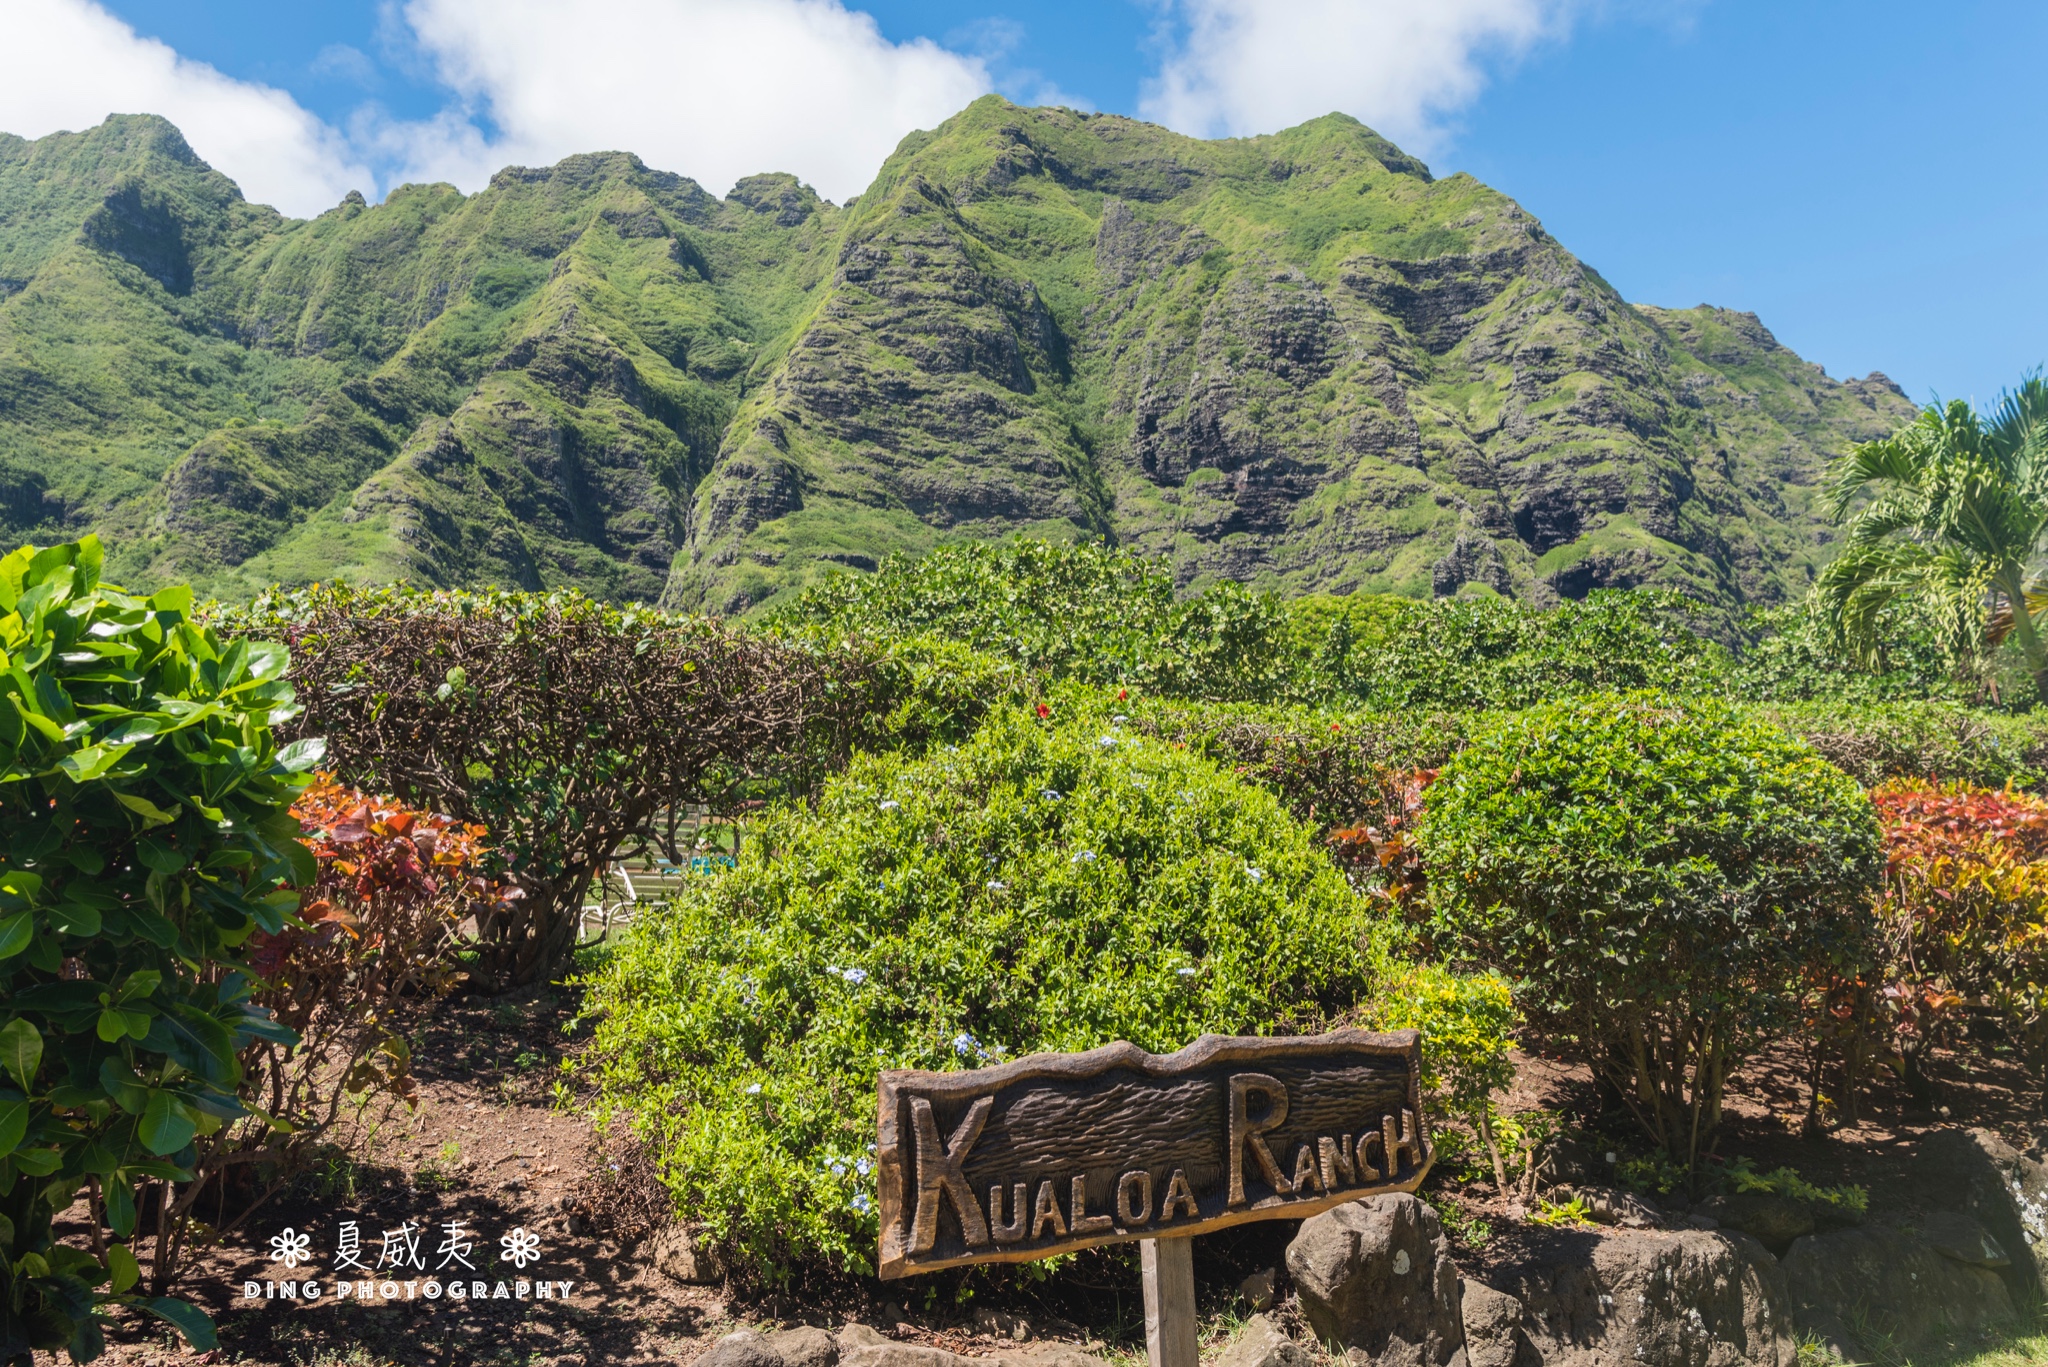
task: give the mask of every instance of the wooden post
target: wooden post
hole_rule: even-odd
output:
[[[1199,1367],[1199,1351],[1196,1326],[1191,1237],[1140,1239],[1140,1245],[1149,1367]]]

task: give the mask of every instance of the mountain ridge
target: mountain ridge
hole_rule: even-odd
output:
[[[902,144],[858,199],[834,207],[786,173],[745,177],[723,198],[619,151],[501,171],[482,192],[405,185],[374,207],[357,196],[308,221],[249,204],[161,118],[120,115],[85,133],[0,141],[0,528],[19,538],[101,531],[130,579],[188,577],[221,594],[335,576],[578,586],[608,596],[740,612],[823,574],[955,536],[1109,536],[1166,560],[1184,588],[1222,575],[1284,591],[1505,592],[1540,601],[1634,583],[1672,584],[1727,609],[1799,593],[1828,548],[1814,493],[1826,459],[1905,420],[1913,406],[1882,376],[1838,383],[1790,353],[1750,314],[1631,306],[1513,202],[1462,174],[1444,178],[1342,114],[1261,138],[1202,142],[1116,116],[1022,109],[990,96]]]

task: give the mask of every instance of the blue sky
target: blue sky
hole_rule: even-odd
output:
[[[54,74],[46,90],[0,90],[0,129],[32,135],[91,122],[109,108],[158,108],[184,125],[201,154],[291,212],[314,213],[352,183],[374,196],[410,174],[476,187],[498,164],[620,145],[721,191],[747,169],[793,169],[838,199],[857,191],[895,140],[984,90],[1156,118],[1198,135],[1267,131],[1335,107],[1359,116],[1425,157],[1439,175],[1464,170],[1513,196],[1633,301],[1755,310],[1785,343],[1839,376],[1882,369],[1921,401],[1937,395],[1985,401],[2048,358],[2048,274],[2040,219],[2048,203],[2048,85],[2032,70],[2048,44],[2048,6],[2008,0],[1911,5],[1900,0],[1160,0],[872,0],[353,0],[292,4],[226,0],[18,0]]]

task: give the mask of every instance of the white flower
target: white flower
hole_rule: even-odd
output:
[[[871,1164],[865,1159],[859,1159],[854,1165],[857,1175],[864,1178],[869,1175],[871,1168]]]
[[[520,1227],[501,1237],[500,1241],[506,1260],[512,1262],[516,1268],[523,1270],[529,1262],[537,1262],[539,1258],[539,1236]]]
[[[1099,738],[1097,743],[1100,748],[1112,748],[1118,744],[1118,738],[1112,735],[1105,734]]]
[[[989,880],[986,885],[989,890],[998,891],[1006,890],[1006,884],[998,880]]]
[[[880,810],[886,811],[895,810],[900,808],[900,802],[892,799],[880,801],[879,806]]]
[[[847,1170],[847,1168],[843,1161],[836,1160],[829,1163],[829,1170],[836,1176],[844,1176]]]
[[[1124,714],[1115,714],[1112,718],[1112,722],[1119,725],[1124,724],[1129,720]]]
[[[843,971],[840,976],[849,985],[858,986],[866,981],[868,974],[865,970],[858,968],[850,968]]]
[[[310,1261],[310,1236],[296,1232],[293,1227],[286,1227],[280,1235],[275,1236],[269,1241],[276,1259],[283,1262],[288,1269],[295,1269],[301,1261]]]
[[[956,1053],[962,1057],[972,1057],[982,1052],[978,1043],[972,1036],[963,1032],[953,1042],[953,1047]]]
[[[1055,801],[1060,800],[1062,795],[1057,791],[1049,788],[1041,791],[1041,797],[1049,801]]]
[[[1255,882],[1262,882],[1265,876],[1264,871],[1254,866],[1246,865],[1246,874]]]
[[[1192,967],[1183,967],[1176,970],[1178,975],[1185,978],[1197,976],[1199,969]]]
[[[870,1202],[865,1193],[855,1193],[852,1202],[853,1208],[860,1213],[866,1213],[870,1207]]]
[[[1071,862],[1096,862],[1097,856],[1094,851],[1085,849],[1076,852],[1072,857]]]
[[[753,1083],[744,1089],[746,1095],[759,1095],[762,1091],[762,1085],[758,1083]]]

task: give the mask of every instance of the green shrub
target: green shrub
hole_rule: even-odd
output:
[[[1671,590],[1607,591],[1545,610],[1502,599],[1445,599],[1415,604],[1377,641],[1353,653],[1341,676],[1343,691],[1381,710],[1436,709],[1510,709],[1588,692],[1657,689],[1675,693],[1711,692],[1720,687],[1732,663],[1725,649],[1696,630],[1699,608]]]
[[[1488,719],[1430,787],[1420,835],[1435,922],[1459,947],[1522,978],[1525,1003],[1582,1040],[1659,1145],[1689,1165],[1713,1135],[1726,1073],[1764,1034],[1793,1024],[1804,978],[1854,963],[1864,947],[1882,859],[1874,809],[1855,782],[1791,736],[1726,704],[1632,694],[1595,696]]]
[[[74,544],[18,550],[0,561],[0,765],[0,1148],[0,1360],[23,1361],[31,1348],[94,1357],[102,1345],[94,1298],[141,1303],[210,1346],[208,1323],[185,1303],[130,1294],[138,1282],[136,1186],[144,1181],[191,1182],[238,1126],[266,1124],[238,1096],[243,1048],[292,1036],[247,1001],[254,982],[237,957],[256,931],[280,932],[298,897],[279,883],[313,872],[289,807],[320,747],[310,741],[277,751],[269,728],[293,711],[283,647],[222,639],[188,620],[191,593],[182,587],[139,598],[98,582],[101,548],[90,538]],[[114,1237],[102,1258],[55,1242],[52,1218],[88,1190],[97,1247],[103,1223]],[[154,1290],[168,1280],[178,1247],[172,1226],[161,1221],[150,1257]]]
[[[1806,702],[1765,704],[1753,709],[1759,715],[1806,741],[1827,759],[1868,787],[1890,778],[1924,778],[2039,790],[2048,779],[2048,711],[2009,716],[1938,701],[1885,703]]]
[[[917,558],[892,557],[873,575],[837,574],[805,590],[793,604],[770,617],[775,629],[799,634],[814,630],[883,641],[922,636],[945,638],[1015,663],[1040,679],[1131,687],[1176,697],[1277,700],[1295,696],[1303,669],[1280,601],[1226,580],[1193,600],[1177,599],[1171,578],[1129,552],[1094,544],[1053,543],[1019,538],[1000,543],[950,543]]]
[[[1744,625],[1750,641],[1741,654],[1732,679],[1733,696],[1758,702],[1825,702],[1840,706],[1861,706],[1915,700],[1963,701],[1977,697],[1978,686],[1956,678],[1931,632],[1914,624],[1909,613],[1896,609],[1890,612],[1877,668],[1869,668],[1851,659],[1831,638],[1826,624],[1804,602],[1751,612]],[[2023,680],[2020,698],[2031,696],[2031,683]]]
[[[1030,711],[1002,709],[958,750],[861,757],[827,785],[816,810],[778,809],[755,830],[734,870],[691,884],[672,904],[643,916],[591,983],[603,1117],[625,1119],[658,1153],[681,1214],[706,1221],[765,1277],[820,1260],[866,1269],[876,1240],[869,1164],[879,1067],[961,1068],[1044,1050],[1082,1050],[1121,1038],[1158,1053],[1180,1048],[1202,1033],[1259,1034],[1312,1030],[1353,1008],[1382,952],[1370,916],[1308,834],[1272,799],[1193,756],[1120,728],[1043,721]]]

